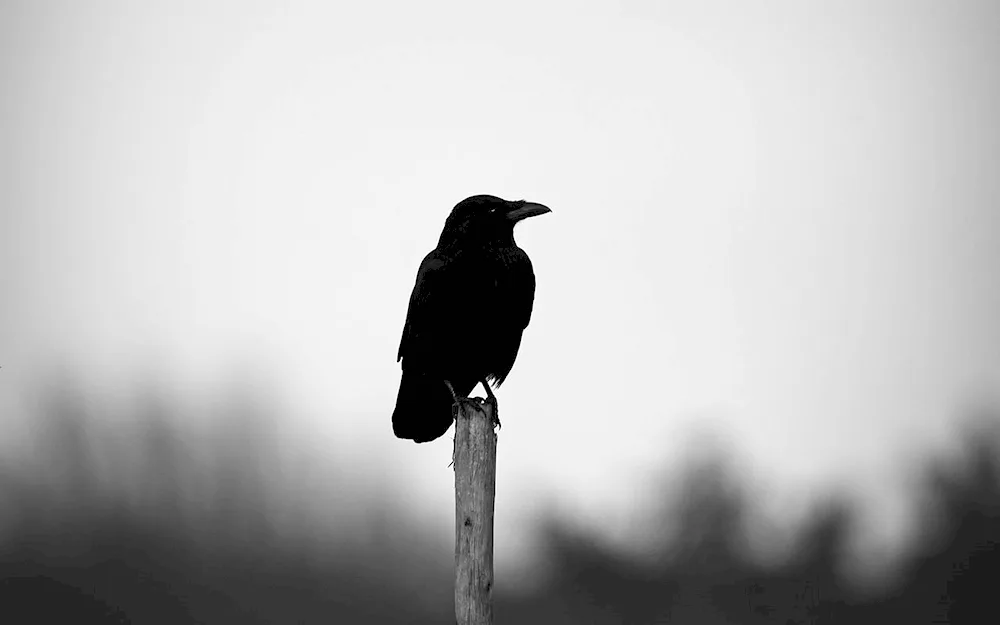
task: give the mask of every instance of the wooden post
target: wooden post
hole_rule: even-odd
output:
[[[493,425],[497,409],[495,401],[468,400],[460,402],[456,423],[454,464],[456,505],[455,536],[455,609],[457,625],[493,625],[492,595],[494,578],[493,561],[493,535],[497,436]]]

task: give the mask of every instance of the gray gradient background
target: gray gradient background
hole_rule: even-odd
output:
[[[909,536],[909,470],[915,457],[951,449],[963,410],[1000,395],[1000,70],[1000,4],[993,2],[811,2],[471,3],[5,2],[0,5],[0,408],[6,453],[17,454],[31,435],[32,386],[56,365],[73,372],[94,396],[128,403],[131,390],[151,379],[188,404],[191,414],[236,371],[267,382],[285,419],[273,444],[291,457],[308,449],[366,477],[394,483],[395,495],[447,541],[451,531],[450,435],[425,447],[392,439],[389,419],[400,372],[394,358],[414,274],[454,202],[477,192],[544,202],[555,212],[518,227],[517,239],[533,258],[538,279],[535,309],[516,367],[500,394],[504,423],[499,444],[498,566],[527,562],[532,540],[522,526],[545,503],[641,550],[640,511],[655,508],[653,473],[720,443],[735,454],[735,467],[759,495],[759,545],[780,551],[786,525],[831,488],[852,491],[868,512],[857,553],[879,561]]]

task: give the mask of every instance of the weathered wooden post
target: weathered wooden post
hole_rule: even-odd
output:
[[[494,429],[497,413],[495,397],[484,401],[476,398],[459,402],[457,408],[454,457],[456,514],[455,523],[455,609],[457,625],[493,625],[492,597],[494,580],[493,559],[493,539],[497,435]]]

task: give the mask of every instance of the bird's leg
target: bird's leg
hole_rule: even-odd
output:
[[[469,403],[477,410],[481,410],[480,406],[483,400],[473,397],[460,397],[458,396],[449,380],[444,380],[445,385],[447,386],[453,398],[453,410],[455,410],[455,418],[457,418],[457,409],[460,409],[462,403]]]
[[[470,403],[477,411],[481,410],[480,404],[482,400],[478,398],[463,397],[459,397],[455,391],[453,386],[449,380],[445,379],[444,382],[451,394],[453,399],[453,418],[457,421],[461,408],[461,404],[464,402]],[[454,465],[455,458],[457,450],[457,422],[456,424],[456,435],[453,439],[453,449],[452,462],[449,466]]]
[[[499,428],[501,425],[498,415],[498,405],[496,396],[492,391],[488,382],[484,378],[481,383],[486,392],[487,396],[486,402],[491,404],[493,408],[493,425]]]
[[[459,399],[452,385],[449,380],[445,379],[444,382],[452,396],[455,403],[459,403]]]
[[[453,397],[454,402],[452,407],[454,416],[456,420],[456,430],[457,428],[457,412],[453,409],[459,404],[459,400],[450,381],[446,379],[444,382]],[[457,450],[457,431],[456,435],[453,439],[453,449],[452,460],[448,467],[454,466]]]
[[[480,383],[486,392],[487,396],[487,400],[494,403],[496,402],[496,398],[488,382],[484,379],[480,381]]]

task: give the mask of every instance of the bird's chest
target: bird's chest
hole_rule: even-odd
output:
[[[496,330],[500,330],[510,325],[518,323],[513,312],[523,307],[526,287],[521,276],[507,265],[498,264],[494,270],[473,283],[476,296],[480,304],[482,317],[489,320],[490,325]]]
[[[498,296],[510,293],[518,283],[517,256],[504,250],[494,252],[471,255],[463,260],[461,273],[464,285],[471,292]]]
[[[456,296],[453,321],[451,327],[463,334],[487,332],[491,334],[503,333],[507,326],[518,323],[511,311],[522,307],[524,285],[520,284],[516,266],[512,265],[507,254],[495,253],[470,255],[461,259],[460,270],[454,275],[458,280],[453,292]]]

